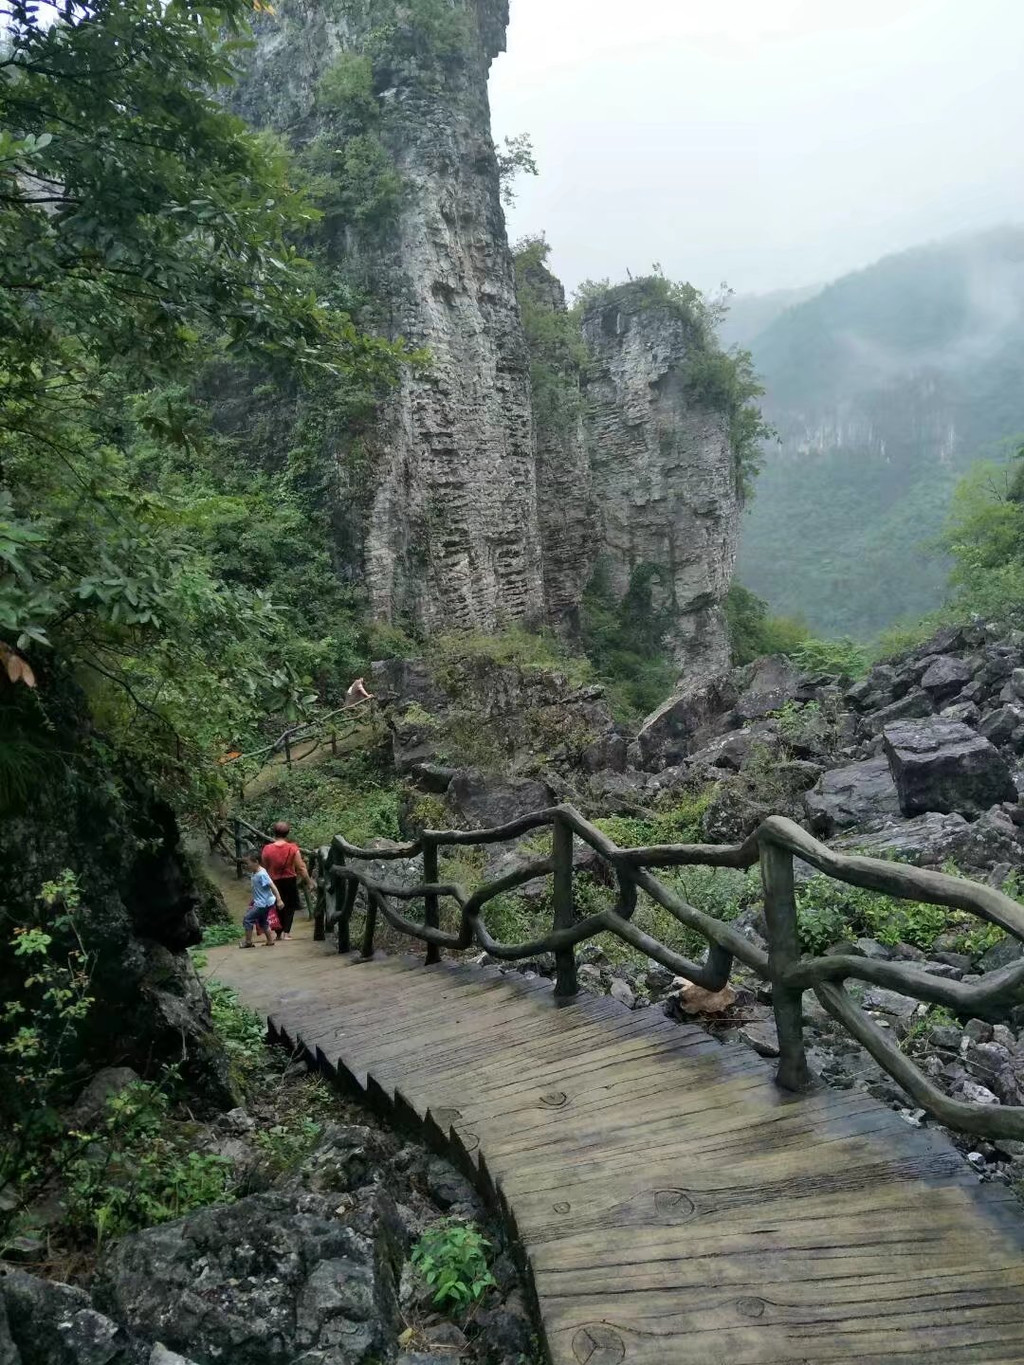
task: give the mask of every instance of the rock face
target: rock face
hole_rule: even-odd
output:
[[[342,1225],[334,1215],[336,1200],[309,1193],[298,1200],[276,1192],[250,1196],[231,1205],[202,1211],[173,1223],[119,1240],[102,1264],[93,1297],[133,1332],[205,1358],[229,1359],[239,1365],[290,1365],[301,1360],[320,1365],[354,1365],[379,1357],[397,1322],[396,1277],[402,1254],[392,1249],[402,1240],[395,1211],[375,1222],[373,1238]]]
[[[585,434],[579,362],[563,345],[550,357],[531,352],[532,399],[537,469],[538,524],[542,554],[542,573],[546,618],[554,625],[571,633],[577,628],[581,599],[594,565],[599,528]],[[538,319],[546,319],[565,336],[569,325],[564,287],[536,255],[522,254],[517,261],[517,290],[527,330],[544,326]],[[535,351],[543,349],[540,337]]]
[[[184,1077],[206,1101],[229,1106],[238,1101],[226,1054],[213,1035],[209,1001],[186,949],[202,937],[196,910],[198,894],[173,812],[129,768],[111,765],[90,729],[85,702],[72,681],[61,672],[40,671],[40,693],[45,699],[54,744],[70,757],[65,764],[41,771],[29,808],[0,822],[0,855],[20,872],[5,885],[4,906],[14,923],[33,924],[38,911],[37,896],[44,882],[59,878],[66,868],[74,871],[81,896],[79,915],[83,940],[93,957],[90,992],[99,1005],[91,1011],[80,1038],[81,1059],[94,1069],[114,1060],[144,1073],[155,1063],[181,1061]],[[0,996],[15,999],[24,975],[16,958],[6,953],[0,960]],[[0,1126],[3,1120],[6,1095],[0,1093]]]
[[[1017,794],[1008,765],[993,744],[964,724],[953,720],[935,718],[928,720],[899,722],[886,727],[883,733],[885,749],[899,796],[900,808],[906,816],[914,816],[930,811],[943,813],[956,812],[969,816],[979,814],[1001,801],[1014,801]]]
[[[616,598],[623,598],[639,572],[650,573],[654,607],[671,607],[670,641],[678,663],[685,668],[687,689],[727,672],[730,654],[720,605],[731,581],[737,551],[741,501],[725,415],[698,405],[688,396],[684,365],[691,348],[691,328],[684,316],[669,307],[652,305],[639,284],[615,289],[592,305],[583,318],[583,336],[592,357],[585,383],[587,449],[599,520],[598,562]]]
[[[412,622],[427,634],[547,622],[572,633],[586,584],[599,566],[616,601],[624,597],[638,572],[649,578],[679,664],[696,677],[727,669],[728,654],[720,608],[734,565],[740,508],[728,420],[716,406],[693,398],[682,365],[695,348],[693,323],[681,308],[654,305],[632,284],[611,291],[583,320],[583,336],[592,353],[580,393],[582,342],[577,335],[554,396],[545,390],[526,342],[501,204],[498,162],[491,138],[487,86],[490,63],[504,46],[508,0],[459,0],[433,8],[341,0],[327,8],[307,0],[284,0],[257,22],[257,43],[235,105],[252,123],[281,129],[337,183],[320,244],[330,277],[362,303],[358,315],[367,328],[422,349],[429,360],[406,370],[350,450],[347,426],[324,453],[337,560],[345,572],[365,581],[375,618]],[[540,262],[520,283],[534,307],[567,321],[563,288]],[[374,186],[396,182],[385,205],[353,204],[370,150],[384,169]],[[266,415],[271,428],[286,420],[276,410]]]
[[[372,60],[372,133],[375,156],[390,157],[403,188],[386,220],[351,219],[326,243],[331,267],[370,288],[376,305],[368,323],[429,352],[429,363],[406,371],[368,439],[371,469],[368,487],[363,469],[339,465],[337,499],[342,515],[345,558],[365,577],[374,614],[381,619],[412,619],[429,632],[466,628],[491,631],[516,620],[540,621],[543,610],[528,359],[516,300],[514,274],[499,197],[498,169],[490,132],[487,80],[491,61],[504,46],[507,0],[476,0],[454,7],[452,39],[416,29],[414,17],[395,6],[395,31],[385,40],[379,12],[347,0],[328,8],[293,0],[263,20],[239,107],[252,121],[286,128],[301,146],[326,132],[340,144],[368,136],[362,124],[325,106],[321,83],[348,53]],[[356,526],[343,507],[354,498],[364,512]]]

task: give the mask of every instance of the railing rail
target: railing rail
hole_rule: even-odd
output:
[[[261,759],[256,771],[248,773],[248,781],[258,775],[279,754],[283,752],[286,766],[290,769],[293,762],[293,747],[312,741],[314,746],[301,757],[306,758],[326,742],[330,742],[332,751],[336,753],[338,740],[346,730],[351,730],[357,721],[362,720],[378,698],[372,697],[340,707],[306,722],[301,722],[289,727],[273,741],[254,750],[226,755],[220,762],[225,769],[251,759]]]
[[[398,931],[427,944],[426,963],[437,962],[441,950],[462,951],[475,947],[508,962],[552,952],[556,963],[555,995],[565,1000],[577,994],[575,945],[598,934],[610,932],[671,971],[713,991],[726,986],[736,959],[770,984],[779,1044],[778,1084],[791,1091],[805,1090],[812,1081],[804,1050],[802,996],[810,988],[829,1015],[846,1029],[909,1095],[944,1124],[982,1137],[1024,1139],[1024,1107],[980,1105],[947,1097],[885,1035],[844,987],[847,980],[863,980],[963,1014],[999,1019],[1004,1008],[1023,997],[1024,959],[988,975],[975,985],[936,977],[913,965],[845,955],[809,958],[800,953],[793,869],[794,856],[834,879],[885,894],[966,911],[1024,941],[1024,908],[1001,891],[960,877],[831,850],[787,818],[770,817],[740,845],[665,845],[622,849],[570,805],[541,810],[500,827],[470,831],[426,831],[415,841],[383,849],[357,847],[338,835],[314,855],[318,874],[316,938],[336,926],[339,952],[347,952],[359,890],[366,894],[361,956],[372,959],[378,914]],[[651,873],[652,868],[695,865],[744,869],[760,863],[768,937],[767,953],[729,924],[691,905]],[[541,828],[552,828],[552,853],[472,891],[437,880],[440,848],[502,843]],[[487,929],[484,912],[491,900],[541,876],[552,876],[553,926],[546,936],[521,944],[500,944]],[[613,907],[577,920],[573,892],[577,839],[598,854],[613,871],[618,893]],[[695,964],[631,922],[641,890],[684,926],[701,934],[710,945],[705,961]],[[410,888],[375,880],[357,864],[423,857],[424,881]],[[441,900],[454,900],[460,911],[457,933],[440,928]],[[424,901],[423,923],[402,914],[392,902]]]

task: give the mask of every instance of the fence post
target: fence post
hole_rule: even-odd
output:
[[[810,1079],[803,1043],[802,990],[784,987],[782,980],[785,971],[799,961],[800,952],[794,891],[793,854],[767,841],[760,845],[760,866],[768,934],[769,973],[772,985],[772,999],[779,1044],[779,1063],[776,1074],[776,1082],[787,1090],[800,1091],[809,1087]]]
[[[424,882],[428,884],[437,884],[439,875],[439,864],[438,845],[424,838],[423,853],[423,868]],[[427,893],[424,898],[424,922],[427,927],[438,928],[440,923],[438,896],[434,893]],[[436,944],[428,943],[426,948],[425,965],[432,965],[440,962],[440,949]]]
[[[553,926],[555,930],[571,928],[574,922],[573,853],[573,831],[567,823],[556,815],[552,828],[553,892]],[[554,993],[557,998],[571,998],[579,992],[574,947],[556,950],[556,975]]]
[[[291,769],[292,763],[290,732],[286,731],[283,737],[285,755],[287,768]]]
[[[315,942],[322,942],[326,940],[326,920],[328,905],[328,889],[331,884],[330,859],[330,850],[328,845],[317,850],[314,870],[316,875],[316,893],[314,919],[314,932],[313,937]]]
[[[236,817],[233,822],[236,877],[240,881],[243,877],[243,865],[242,842],[241,828],[239,820]]]
[[[364,932],[361,950],[361,959],[365,961],[372,960],[374,953],[374,943],[377,909],[376,902],[368,890],[366,896],[366,908]],[[353,887],[357,887],[357,883],[353,882]]]
[[[337,731],[335,727],[332,727],[331,732],[331,744],[332,756],[337,756]]]
[[[339,954],[347,953],[351,946],[351,921],[356,899],[359,891],[359,884],[349,879],[346,884],[341,914],[338,921],[338,950]]]

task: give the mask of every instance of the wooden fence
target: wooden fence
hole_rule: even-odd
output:
[[[771,817],[740,845],[664,845],[622,849],[571,806],[563,805],[535,812],[502,827],[470,831],[426,831],[414,842],[386,849],[359,848],[339,836],[317,851],[316,937],[336,925],[339,951],[349,951],[351,923],[360,888],[365,892],[361,957],[372,958],[378,915],[398,931],[426,944],[426,964],[438,962],[441,951],[483,950],[497,959],[512,961],[554,954],[556,997],[570,999],[578,992],[575,945],[602,933],[612,933],[655,962],[711,991],[723,988],[737,960],[770,985],[779,1044],[778,1084],[794,1092],[814,1083],[805,1059],[802,996],[810,988],[826,1010],[920,1106],[946,1125],[984,1137],[1024,1139],[1024,1107],[973,1104],[947,1097],[895,1046],[844,987],[849,979],[884,987],[964,1015],[998,1020],[1024,989],[1024,959],[970,984],[933,976],[918,966],[842,954],[808,958],[800,952],[794,884],[794,856],[833,879],[884,894],[966,911],[1024,941],[1024,908],[999,890],[962,878],[867,857],[838,855],[785,817]],[[729,924],[690,905],[656,877],[650,869],[694,865],[746,869],[759,862],[769,943],[767,953]],[[552,853],[470,892],[458,885],[438,882],[439,851],[445,847],[501,843],[542,828],[552,829]],[[543,875],[552,877],[553,928],[542,938],[514,945],[497,942],[488,930],[484,913],[489,902]],[[710,945],[704,961],[695,964],[635,926],[633,919],[640,890],[687,928],[698,932]],[[574,894],[576,840],[594,850],[609,867],[618,890],[615,905],[599,913],[577,918]],[[359,864],[422,857],[423,882],[410,888],[375,881]],[[458,932],[440,928],[441,899],[452,899],[460,909]],[[423,901],[422,923],[401,914],[393,902]]]
[[[333,753],[337,753],[338,739],[353,729],[356,723],[366,718],[378,698],[374,697],[343,706],[307,722],[300,723],[288,728],[273,741],[255,750],[227,755],[221,761],[221,767],[228,768],[253,759],[259,760],[255,770],[248,772],[247,780],[251,781],[280,754],[284,757],[284,764],[291,769],[297,746],[311,742],[313,746],[300,756],[306,759],[324,744],[329,743]],[[244,783],[239,782],[239,798],[244,800]]]

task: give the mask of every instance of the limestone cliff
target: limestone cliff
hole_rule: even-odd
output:
[[[369,439],[372,486],[348,556],[367,581],[375,616],[411,620],[427,631],[468,627],[490,631],[512,621],[540,621],[543,609],[528,364],[499,194],[498,169],[490,132],[487,80],[490,63],[505,43],[507,0],[470,0],[463,6],[424,2],[403,6],[364,0],[328,4],[291,0],[263,22],[240,108],[252,120],[287,130],[300,147],[326,135],[361,151],[327,171],[352,183],[386,156],[399,184],[387,213],[380,203],[384,172],[360,204],[327,220],[327,261],[372,293],[375,319],[392,338],[401,337],[430,353],[428,365],[408,371]],[[353,471],[340,468],[338,498],[356,497]],[[352,92],[359,71],[345,55],[366,61],[368,87]],[[330,98],[332,80],[344,91],[342,100]]]
[[[576,320],[569,317],[563,285],[545,266],[546,244],[535,241],[516,253],[517,290],[529,353],[538,501],[537,512],[546,620],[557,628],[571,634],[578,628],[580,603],[594,566],[598,522],[586,445],[581,376],[587,357]]]
[[[719,606],[732,576],[740,505],[727,404],[705,400],[691,373],[693,356],[707,352],[708,332],[662,279],[606,290],[581,316],[567,313],[563,288],[545,267],[546,245],[511,259],[501,206],[498,164],[490,134],[487,80],[491,62],[505,44],[506,0],[284,0],[275,13],[261,18],[252,62],[237,103],[248,120],[284,130],[320,184],[326,217],[313,245],[329,288],[354,301],[362,323],[422,349],[428,361],[408,370],[354,453],[340,438],[330,453],[336,561],[367,585],[376,618],[412,622],[428,633],[465,627],[490,631],[516,621],[575,631],[584,590],[598,572],[614,600],[622,602],[639,573],[647,576],[675,658],[690,677],[704,678],[729,664]]]
[[[622,599],[638,570],[650,574],[655,606],[668,608],[670,647],[688,685],[695,685],[729,668],[729,650],[721,608],[735,565],[742,502],[726,410],[704,398],[693,376],[691,360],[703,351],[704,337],[687,310],[650,296],[648,281],[622,286],[597,299],[585,312],[581,328],[590,357],[584,388],[587,451],[592,489],[598,510],[597,559],[616,596]]]

